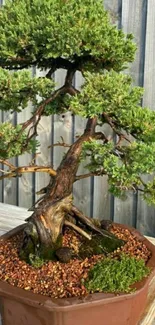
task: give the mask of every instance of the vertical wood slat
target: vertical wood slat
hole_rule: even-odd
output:
[[[133,79],[134,85],[142,85],[143,75],[143,63],[144,49],[145,33],[144,24],[146,12],[146,1],[138,0],[137,1],[131,0],[122,0],[122,17],[121,22],[123,31],[126,33],[133,33],[137,46],[137,50],[135,60],[129,67],[128,71],[131,75]],[[137,195],[133,193],[128,193],[126,200],[122,202],[123,201],[115,197],[114,221],[122,223],[126,223],[130,225],[136,225],[137,210]]]
[[[52,151],[48,148],[51,144],[52,124],[52,118],[49,116],[43,116],[40,121],[38,127],[38,133],[37,140],[39,141],[40,145],[38,148],[35,160],[35,164],[42,166],[50,166],[51,164],[51,157],[50,152]],[[46,173],[35,173],[34,176],[35,187],[34,190],[35,201],[36,201],[42,196],[36,195],[36,192],[40,191],[42,188],[46,187],[49,182],[49,175]],[[37,68],[35,75],[37,77],[44,77],[45,75],[45,71],[41,71]]]
[[[155,111],[155,36],[154,38],[155,32],[155,5],[154,0],[149,0],[147,4],[147,16],[146,37],[145,56],[144,79],[144,87],[145,91],[144,94],[143,105],[150,107]],[[148,206],[139,196],[138,205],[137,227],[143,232],[144,232],[148,235],[153,236],[155,235],[155,211],[154,207]],[[149,177],[145,177],[145,181],[149,181]]]
[[[25,173],[27,174],[23,174],[21,178],[20,176],[18,179],[18,205],[22,207],[26,207],[30,208],[33,204],[34,196],[34,184],[33,180],[34,176],[33,173]],[[23,123],[27,120],[32,116],[33,108],[33,107],[30,103],[22,112],[18,113],[17,114],[17,124]],[[17,160],[18,166],[25,166],[30,165],[32,160],[33,156],[32,154],[27,154],[27,153],[18,157]],[[32,75],[33,77],[34,75],[34,71],[33,67],[30,71]]]
[[[90,178],[86,178],[75,183],[74,188],[74,202],[78,207],[81,210],[85,213],[90,216],[91,212],[91,200],[90,196],[91,184],[91,180]],[[81,117],[77,116],[75,118],[74,129],[75,133],[74,135],[74,139],[75,141],[76,137],[82,134],[84,130],[86,123],[86,119],[82,119]],[[83,83],[83,79],[81,75],[82,74],[78,72],[76,73],[75,84],[75,86],[78,91]],[[85,173],[89,172],[87,171],[89,170],[85,169],[86,162],[85,162],[81,164],[78,171],[78,175]]]
[[[17,182],[16,180],[12,178],[12,179],[5,180],[1,182],[0,183],[0,200],[6,203],[16,205],[17,203],[17,194],[16,196],[17,190]],[[9,121],[14,123],[15,119],[15,114],[10,114],[10,112],[0,112],[0,120],[1,122],[5,122]],[[0,0],[0,6],[4,4],[5,2],[5,0]],[[11,163],[15,163],[15,159],[14,158],[10,160]],[[2,169],[7,170],[7,167],[5,166],[1,166]]]
[[[62,141],[61,136],[66,144],[71,144],[72,140],[72,116],[70,112],[66,112],[59,115],[55,115],[54,118],[54,137],[53,141],[55,144]],[[55,169],[58,167],[62,159],[65,152],[67,152],[68,148],[60,147],[62,146],[58,146],[53,148],[53,164]],[[61,69],[59,69],[55,74],[55,78],[56,86],[57,88],[61,87],[64,83],[66,74],[66,71]]]
[[[101,177],[94,177],[94,189],[93,208],[93,212],[92,214],[94,218],[105,219],[113,219],[114,217],[113,212],[113,206],[114,202],[112,196],[108,191],[108,185],[107,178],[108,177],[105,176]],[[122,1],[120,0],[114,0],[108,1],[110,0],[104,0],[104,5],[107,10],[110,11],[111,18],[113,22],[114,23],[119,26],[120,24],[121,11]],[[108,136],[113,136],[113,134],[111,130],[108,126],[105,126],[101,128],[98,128],[98,131],[102,131],[103,132]]]
[[[2,183],[1,181],[3,188],[3,202],[7,204],[12,204],[16,205],[17,203],[17,194],[16,196],[17,190],[17,179],[13,178],[7,178],[9,179],[4,179]],[[15,122],[15,114],[10,114],[10,112],[3,112],[2,115],[2,121],[5,122],[9,122],[14,124]],[[10,158],[10,163],[15,164],[16,162],[16,158],[12,158],[11,160]],[[8,168],[7,166],[3,166],[3,168],[5,171],[9,169]]]
[[[154,0],[104,0],[104,4],[107,9],[111,11],[112,15],[112,20],[120,27],[121,22],[124,32],[133,32],[138,48],[135,61],[130,67],[130,72],[134,80],[135,84],[143,85],[143,78],[145,90],[144,103],[153,108],[155,100],[153,88],[155,83],[155,77],[153,71],[155,64],[155,42],[154,38],[155,30],[155,11]],[[96,217],[108,219],[112,216],[117,221],[134,225],[136,222],[135,218],[137,212],[137,226],[141,231],[153,236],[155,231],[153,231],[154,223],[153,219],[154,215],[154,208],[149,208],[139,197],[137,202],[137,198],[130,194],[126,202],[114,198],[114,207],[112,197],[108,192],[108,186],[106,181],[106,177],[96,177],[93,181],[89,178],[76,183],[74,187],[74,203],[82,210],[89,215]],[[39,126],[39,139],[42,146],[37,150],[42,152],[36,159],[36,164],[47,165],[53,160],[54,168],[56,168],[63,156],[64,148],[60,147],[54,147],[52,151],[48,148],[48,146],[61,140],[59,136],[63,136],[66,143],[71,143],[74,137],[82,132],[85,126],[85,121],[78,117],[73,118],[70,113],[66,113],[59,116],[49,117],[43,117]],[[17,204],[17,194],[19,206],[28,207],[33,203],[34,196],[34,192],[47,185],[49,178],[47,174],[36,173],[36,175],[25,174],[18,182],[14,179],[4,182],[5,189],[0,182],[0,201],[4,200],[7,203]],[[18,164],[21,165],[31,162],[32,155],[25,155],[18,158]],[[55,76],[55,81],[61,86],[65,74],[60,69]],[[31,107],[18,116],[18,123],[30,116]],[[79,73],[77,73],[75,83],[76,87],[80,87],[82,79]],[[78,174],[84,173],[84,163],[80,168]],[[147,28],[145,31],[146,15],[147,13]],[[0,119],[2,122],[2,113],[0,113]],[[40,75],[39,70],[36,75]],[[146,37],[146,47],[145,44],[145,35]],[[34,186],[34,178],[35,180],[35,189]],[[137,211],[137,204],[138,206],[138,214]],[[0,4],[3,2],[0,0]]]

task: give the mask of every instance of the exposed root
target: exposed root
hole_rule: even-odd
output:
[[[65,220],[64,223],[65,225],[72,228],[83,236],[90,240],[92,239],[91,235],[90,235],[79,227],[74,224],[73,223],[68,221],[69,220]]]
[[[114,235],[105,230],[101,229],[95,225],[91,219],[83,214],[78,208],[73,205],[71,210],[73,214],[75,217],[75,218],[79,219],[81,223],[85,224],[87,226],[92,230],[94,230],[94,231],[99,233],[105,237],[112,239],[116,238],[115,237]]]

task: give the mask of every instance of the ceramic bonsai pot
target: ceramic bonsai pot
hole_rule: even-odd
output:
[[[152,255],[147,265],[153,269],[149,277],[145,278],[140,282],[135,284],[136,292],[129,294],[123,294],[119,295],[99,293],[93,294],[83,298],[53,299],[26,291],[22,289],[14,287],[5,282],[0,281],[0,301],[2,320],[2,325],[31,325],[35,324],[40,325],[115,325],[137,325],[140,318],[145,308],[147,300],[148,288],[151,280],[155,275],[155,246],[152,244],[138,232],[134,229],[123,225],[120,226],[128,229],[133,233],[144,243],[151,252]],[[20,231],[25,226],[23,225],[16,228],[12,231],[2,236],[4,240]]]

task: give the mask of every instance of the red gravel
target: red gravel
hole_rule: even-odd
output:
[[[67,263],[66,264],[58,262],[50,261],[46,263],[38,269],[36,269],[18,258],[18,251],[21,244],[21,236],[19,235],[6,241],[0,240],[0,280],[6,281],[12,285],[44,295],[51,297],[58,298],[79,296],[83,296],[87,294],[87,290],[83,285],[81,280],[86,278],[89,270],[96,262],[105,257],[102,255],[97,255],[90,258],[86,258],[83,260],[74,259]],[[138,240],[127,230],[112,226],[111,231],[120,238],[127,241],[124,247],[112,253],[112,256],[117,256],[120,251],[126,252],[138,258],[143,258],[146,262],[151,254],[143,243]],[[63,240],[63,245],[71,247],[77,254],[80,241],[80,236],[73,231],[69,230],[66,230]]]

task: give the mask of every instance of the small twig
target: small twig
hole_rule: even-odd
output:
[[[5,160],[0,159],[0,163],[6,165],[7,166],[12,170],[14,170],[16,167],[12,164],[9,162]]]
[[[103,172],[105,171],[100,172],[102,171],[99,172],[94,172],[93,174],[93,172],[81,175],[76,176],[75,181],[76,181],[90,177],[95,176],[99,176],[107,174]]]
[[[48,146],[48,148],[59,146],[70,148],[72,146],[70,145],[65,143],[63,138],[61,135],[61,138],[62,142],[58,142],[55,144],[51,144],[53,145]]]
[[[69,220],[65,220],[64,223],[66,226],[71,227],[76,231],[82,235],[83,236],[90,240],[92,239],[91,235],[90,235],[79,227],[74,224],[73,223],[68,221]]]
[[[94,138],[97,140],[103,140],[105,144],[106,143],[110,141],[109,140],[104,133],[105,132],[97,132],[94,134]]]
[[[116,134],[120,137],[121,137],[128,142],[131,143],[131,142],[128,137],[124,134],[122,133],[118,130],[117,129],[115,125],[115,123],[113,123],[112,119],[105,113],[102,114],[105,120],[110,126]]]
[[[25,151],[25,149],[27,146],[29,141],[36,135],[37,135],[37,127],[39,123],[43,112],[46,105],[50,103],[61,94],[63,93],[67,93],[68,92],[68,88],[66,86],[62,86],[62,87],[54,91],[52,95],[41,103],[38,107],[36,111],[34,113],[32,117],[22,124],[20,125],[22,126],[20,131],[17,136],[14,140],[10,142],[7,148],[6,152],[8,152],[11,144],[17,142],[20,137],[25,130],[32,124],[32,125],[29,130],[28,133],[25,145],[23,147],[23,151]],[[31,136],[30,134],[31,132]]]
[[[41,153],[42,152],[37,152],[39,153],[35,153],[34,158],[31,160],[29,165],[35,165],[35,161],[37,158]]]
[[[0,169],[0,172],[6,174],[8,174],[10,172],[5,170]]]

